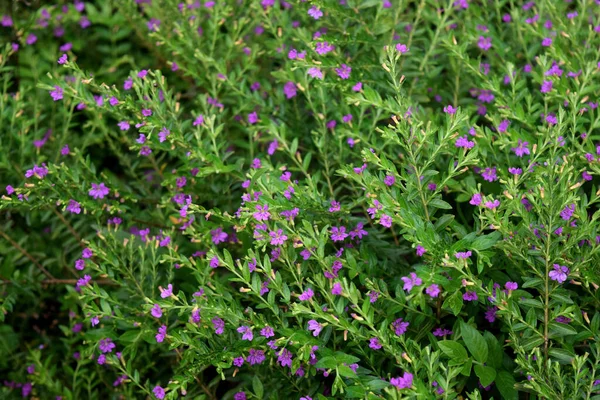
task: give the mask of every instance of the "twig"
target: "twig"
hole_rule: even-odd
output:
[[[9,242],[10,242],[12,246],[16,248],[18,250],[38,267],[47,277],[51,279],[55,279],[51,273],[45,269],[37,259],[36,259],[24,249],[16,242],[5,233],[1,231],[0,232],[0,236],[1,236]]]
[[[52,208],[53,212],[58,216],[72,234],[78,241],[81,246],[85,248],[85,244],[83,242],[81,237],[74,229],[71,225],[64,217],[60,212],[55,209],[57,208]]]

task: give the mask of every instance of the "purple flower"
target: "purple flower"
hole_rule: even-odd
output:
[[[337,74],[340,78],[345,80],[349,78],[352,70],[348,65],[344,64],[343,63],[340,67],[335,69],[335,70]]]
[[[164,399],[165,395],[165,390],[160,386],[158,385],[154,387],[153,392],[156,398],[160,400]]]
[[[458,138],[455,142],[455,147],[460,148],[470,149],[474,147],[475,146],[475,142],[473,141],[469,141],[467,136],[465,135],[463,136]]]
[[[279,352],[278,359],[278,361],[282,367],[288,366],[291,367],[292,365],[292,353],[288,350],[284,348]]]
[[[518,139],[518,143],[517,147],[511,149],[518,157],[522,157],[525,155],[530,155],[530,151],[528,147],[528,142],[525,142],[520,139]]]
[[[256,208],[257,212],[254,213],[253,216],[257,221],[268,221],[271,215],[268,211],[269,206],[267,205],[262,206],[260,205],[256,205]]]
[[[553,86],[553,82],[549,80],[546,80],[542,82],[542,84],[540,90],[541,93],[548,93],[552,90]]]
[[[363,236],[367,236],[368,232],[363,229],[364,224],[360,221],[355,228],[355,229],[350,232],[350,236],[352,240],[353,239],[357,238],[360,240]]]
[[[390,383],[394,386],[399,389],[406,389],[411,387],[413,383],[413,376],[411,373],[405,372],[404,373],[402,377],[390,378]]]
[[[472,254],[472,252],[471,251],[467,251],[465,252],[457,252],[455,255],[456,258],[459,259],[468,259]]]
[[[383,214],[380,219],[380,221],[379,223],[385,227],[390,228],[392,225],[392,217],[389,216],[385,214]]]
[[[448,335],[452,335],[453,333],[452,331],[444,328],[438,327],[435,331],[434,329],[433,335],[437,337],[443,337]]]
[[[428,287],[427,287],[425,291],[430,297],[434,298],[438,297],[439,294],[441,290],[437,284],[433,284]]]
[[[481,174],[485,181],[492,182],[499,179],[498,178],[496,172],[496,167],[487,167]]]
[[[321,70],[319,68],[315,67],[312,67],[308,69],[308,75],[312,77],[312,78],[323,79],[323,74]]]
[[[506,282],[505,285],[506,290],[517,290],[518,288],[518,283],[508,281],[510,282]]]
[[[163,314],[162,309],[161,309],[159,304],[154,304],[154,305],[151,310],[151,315],[156,318],[161,318]]]
[[[480,36],[477,44],[479,48],[485,51],[489,50],[492,46],[492,41],[491,37],[489,38],[483,37],[485,36]]]
[[[487,201],[485,204],[485,207],[489,209],[495,210],[500,204],[500,201],[496,199],[496,200],[491,201]]]
[[[167,326],[165,325],[161,325],[163,326],[159,327],[158,332],[155,336],[157,343],[159,343],[163,342],[166,336],[167,332]]]
[[[463,300],[466,301],[477,301],[478,299],[477,293],[474,291],[465,291],[467,292],[463,294]]]
[[[63,89],[59,86],[54,86],[55,89],[54,90],[49,92],[49,93],[54,101],[57,101],[63,99]]]
[[[76,287],[78,288],[89,285],[92,279],[90,275],[84,275],[84,277],[79,279],[77,282]]]
[[[395,47],[397,51],[403,54],[409,51],[408,47],[405,44],[397,43]]]
[[[369,346],[371,349],[378,350],[382,348],[382,346],[377,337],[374,337],[369,340]]]
[[[165,127],[164,127],[158,132],[159,142],[163,143],[162,142],[166,141],[166,138],[170,135],[170,131]]]
[[[323,15],[323,13],[318,7],[314,6],[308,10],[308,15],[315,19],[316,20],[320,19]]]
[[[99,342],[99,348],[102,353],[110,353],[116,346],[112,341],[112,339],[108,338],[104,338],[106,339],[101,339]]]
[[[95,199],[101,199],[105,197],[109,193],[110,189],[107,188],[103,182],[99,184],[93,183],[91,184],[92,188],[92,189],[89,190],[88,194]]]
[[[250,349],[249,354],[246,360],[251,365],[261,364],[265,359],[264,351],[260,350]]]
[[[283,86],[283,91],[287,99],[290,99],[296,96],[297,92],[296,84],[293,82],[289,81]]]
[[[544,47],[550,47],[552,44],[552,38],[548,37],[547,37],[542,40],[541,45]]]
[[[331,292],[334,295],[341,295],[342,293],[342,288],[341,284],[336,282],[333,286]]]
[[[491,307],[488,307],[485,313],[485,318],[488,322],[493,323],[496,319],[496,315],[498,308],[495,306]]]
[[[256,124],[258,121],[258,116],[256,112],[249,113],[247,119],[249,124]]]
[[[549,272],[549,277],[560,284],[566,281],[570,272],[569,268],[565,267],[567,266],[562,266],[558,264],[553,264],[553,268],[554,269]]]
[[[204,121],[204,119],[203,115],[200,115],[194,120],[193,125],[194,126],[202,125]]]
[[[402,318],[399,318],[392,323],[392,328],[393,326],[396,335],[399,336],[403,335],[407,330],[407,329],[410,324],[411,323],[402,320]]]
[[[414,286],[418,286],[422,284],[422,279],[417,276],[415,272],[411,272],[409,276],[410,277],[403,277],[401,278],[404,283],[403,290],[409,291],[410,292]]]
[[[75,269],[82,271],[85,267],[85,260],[81,259],[77,259],[75,263]]]
[[[283,245],[284,243],[288,238],[285,234],[284,234],[282,229],[278,229],[276,232],[274,231],[269,232],[269,236],[271,237],[270,245]]]
[[[81,210],[80,204],[76,201],[72,199],[70,199],[68,204],[66,208],[66,210],[74,214],[80,214]]]
[[[513,174],[514,175],[519,175],[523,172],[521,168],[519,168],[509,167],[509,173]]]
[[[375,303],[378,299],[379,296],[379,292],[375,291],[370,291],[368,294],[368,295],[370,299],[370,303]]]
[[[477,193],[475,193],[472,197],[469,203],[472,205],[477,206],[479,206],[480,205],[482,201],[482,197],[481,194]]]
[[[562,219],[567,221],[570,220],[574,213],[575,209],[575,204],[572,204],[567,206],[560,212],[560,216]]]
[[[309,331],[313,331],[313,336],[316,337],[319,335],[323,327],[321,324],[320,324],[315,320],[309,320],[308,323],[308,329]]]
[[[457,109],[455,108],[451,105],[448,105],[443,108],[443,110],[444,112],[451,115],[455,114]]]
[[[547,115],[545,119],[548,124],[551,125],[556,125],[558,121],[555,114],[551,113]],[[564,145],[564,144],[565,143],[561,144]]]
[[[211,320],[211,321],[216,334],[219,335],[223,334],[225,325],[224,321],[220,318],[216,317]]]
[[[172,294],[173,289],[173,285],[169,283],[166,289],[160,288],[159,287],[161,294],[161,298],[167,298],[171,296]]]
[[[238,328],[237,327],[237,332],[241,333],[243,334],[242,339],[243,340],[253,341],[253,335],[252,328],[248,326],[242,326]]]
[[[29,46],[30,45],[34,44],[37,40],[37,36],[33,34],[29,34],[26,39],[26,42]]]
[[[227,233],[223,232],[223,230],[220,226],[216,229],[211,231],[212,242],[216,245],[220,243],[225,242],[228,236]]]
[[[242,366],[244,362],[244,358],[242,357],[237,357],[233,359],[233,365],[237,366],[235,367],[240,367]]]
[[[63,65],[67,62],[68,57],[67,54],[62,54],[59,58],[57,62],[58,64]]]
[[[384,179],[384,183],[388,186],[390,186],[394,185],[395,181],[395,177],[391,175],[387,175]]]
[[[416,250],[416,252],[417,256],[421,257],[428,251],[425,248],[420,245],[417,245]]]
[[[332,227],[331,230],[331,238],[334,242],[337,241],[343,241],[348,235],[346,232],[346,227],[342,226],[340,227]]]
[[[267,338],[272,337],[274,336],[274,332],[273,328],[269,326],[265,326],[265,327],[261,329],[260,333],[263,337]]]
[[[247,400],[247,398],[245,392],[241,391],[234,394],[233,400]]]
[[[299,300],[304,301],[308,300],[312,298],[314,294],[313,290],[309,288],[308,288],[299,296]]]

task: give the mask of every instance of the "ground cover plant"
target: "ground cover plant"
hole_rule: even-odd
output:
[[[600,399],[599,191],[600,157],[600,2],[596,0],[306,0],[146,0],[46,1],[3,1],[0,11],[0,397],[54,399],[440,399]]]

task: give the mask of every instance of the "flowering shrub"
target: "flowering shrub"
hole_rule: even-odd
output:
[[[600,114],[597,104],[600,36],[599,1],[429,0],[237,0],[134,0],[75,2],[40,5],[9,1],[1,11],[0,198],[0,366],[3,398],[102,399],[110,398],[279,399],[522,398],[573,399],[597,397],[600,387],[599,198]]]

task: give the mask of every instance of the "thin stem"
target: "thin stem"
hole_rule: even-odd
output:
[[[38,267],[47,277],[51,279],[55,279],[53,275],[42,266],[41,263],[30,254],[4,232],[0,231],[0,235],[10,243],[15,248],[19,251]]]

